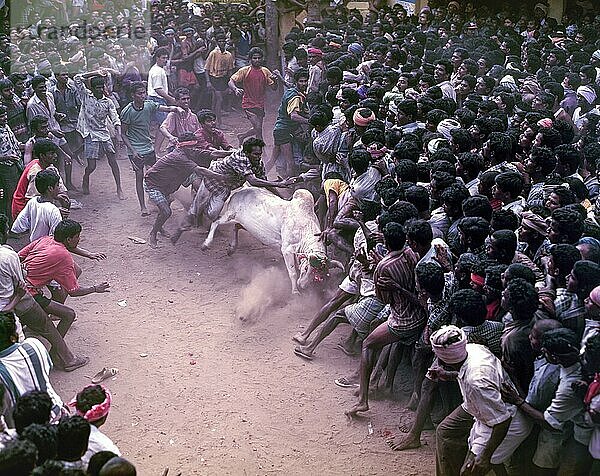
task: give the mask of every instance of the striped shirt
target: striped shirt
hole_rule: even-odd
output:
[[[62,415],[63,402],[51,385],[49,378],[52,363],[49,353],[41,342],[34,338],[28,338],[22,343],[15,343],[0,352],[0,380],[7,390],[11,407],[7,412],[11,412],[18,398],[28,391],[37,390],[48,393],[53,403],[51,418],[52,423],[58,420]]]
[[[413,331],[424,326],[426,319],[426,313],[422,307],[407,297],[405,291],[415,294],[415,283],[414,270],[419,258],[409,247],[404,247],[402,250],[390,252],[379,262],[373,276],[377,297],[383,302],[390,305],[391,311],[388,321],[388,325],[395,330],[402,331]]]

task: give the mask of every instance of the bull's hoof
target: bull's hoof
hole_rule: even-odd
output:
[[[227,256],[231,256],[235,253],[236,249],[236,247],[228,246],[227,250],[226,251]]]
[[[209,249],[209,246],[204,242],[200,245],[200,249],[203,251],[205,251]]]
[[[292,290],[292,295],[299,296],[301,294],[299,290],[295,289],[297,290]]]

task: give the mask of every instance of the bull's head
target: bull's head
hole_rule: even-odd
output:
[[[308,254],[298,254],[297,257],[298,277],[297,281],[298,289],[301,290],[306,289],[312,285],[323,282],[329,275],[330,269],[337,268],[344,270],[343,264],[339,261],[328,258],[324,253],[312,253]]]

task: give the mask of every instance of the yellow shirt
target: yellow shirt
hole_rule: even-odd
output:
[[[209,76],[220,78],[227,76],[234,68],[235,61],[233,56],[229,51],[222,52],[218,46],[210,52],[205,64],[205,69]]]

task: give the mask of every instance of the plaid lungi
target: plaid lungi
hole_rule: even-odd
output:
[[[84,159],[92,159],[96,160],[100,158],[102,154],[115,154],[116,152],[113,144],[111,140],[107,141],[92,141],[89,136],[84,139]]]
[[[148,194],[149,198],[153,203],[159,207],[162,205],[168,207],[169,207],[169,202],[167,197],[160,191],[156,189],[148,187],[144,179],[143,184],[144,191]]]
[[[344,312],[349,322],[360,336],[363,338],[369,334],[371,324],[378,316],[385,306],[386,305],[375,296],[366,296],[361,298],[358,302],[349,305],[344,308]]]

